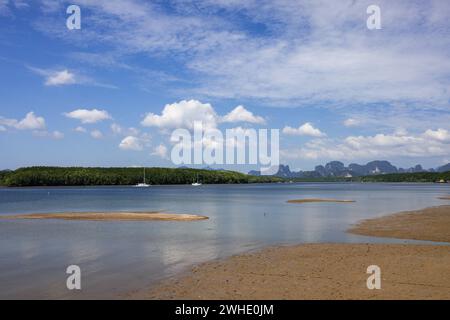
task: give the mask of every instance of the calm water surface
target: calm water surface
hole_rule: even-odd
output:
[[[0,189],[0,215],[70,211],[120,211],[133,210],[199,214],[209,216],[209,220],[190,222],[101,222],[42,220],[0,220],[0,298],[116,298],[136,289],[143,289],[162,279],[169,277],[198,263],[260,248],[270,245],[316,242],[406,242],[402,240],[372,238],[346,234],[345,230],[358,220],[404,210],[410,210],[448,203],[436,197],[450,194],[450,185],[426,184],[398,184],[304,183],[298,184],[232,185],[176,186],[154,186],[143,189],[128,187],[44,188]],[[75,292],[66,290],[66,267],[72,264],[80,265],[82,272],[82,290]],[[327,203],[287,204],[287,199],[310,198],[354,199],[356,203]]]

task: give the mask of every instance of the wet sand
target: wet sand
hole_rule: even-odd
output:
[[[306,244],[301,246],[269,248],[257,253],[235,256],[226,260],[206,263],[194,268],[190,274],[178,279],[163,283],[147,293],[138,293],[130,298],[157,299],[450,299],[450,280],[448,276],[450,261],[450,249],[444,246],[381,244]],[[366,284],[368,275],[366,272],[368,265],[377,264],[381,269],[381,290],[368,290]]]
[[[0,219],[51,219],[74,220],[99,221],[192,221],[209,219],[207,218],[209,217],[189,214],[179,214],[156,212],[87,212],[83,213],[52,213],[30,214],[6,216],[1,216]]]
[[[425,240],[441,242],[450,242],[450,205],[442,205],[444,206],[432,207],[420,210],[403,212],[374,219],[365,220],[357,224],[348,230],[349,233],[379,237],[383,237],[418,240]]]
[[[297,246],[273,247],[254,253],[234,256],[224,260],[205,263],[193,268],[191,272],[174,279],[164,281],[150,290],[131,294],[128,298],[137,299],[446,299],[450,299],[450,279],[448,275],[450,263],[450,248],[446,245],[376,244],[306,244]],[[450,241],[450,206],[441,206],[410,212],[405,212],[377,219],[365,220],[350,230],[354,233],[423,240]],[[378,265],[381,269],[381,290],[369,290],[365,284],[369,275],[365,272],[370,265]]]
[[[326,199],[312,198],[309,198],[305,199],[300,199],[288,200],[287,203],[308,203],[323,202],[342,203],[352,203],[356,201],[352,200],[348,200],[330,199]]]
[[[450,196],[445,196],[441,197],[438,197],[438,199],[445,200],[450,200]]]

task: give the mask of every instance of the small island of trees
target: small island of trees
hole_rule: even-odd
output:
[[[134,185],[143,181],[143,168],[108,168],[64,167],[30,167],[26,168],[22,168],[12,171],[0,171],[0,185],[11,187],[50,186],[87,186],[110,185]],[[220,184],[253,183],[278,182],[284,180],[280,178],[265,176],[258,177],[232,171],[220,170],[206,170],[186,168],[146,168],[146,182],[153,185],[172,184],[190,184],[198,178],[203,184]]]

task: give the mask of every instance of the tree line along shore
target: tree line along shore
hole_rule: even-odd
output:
[[[106,185],[135,185],[143,181],[143,168],[96,168],[74,167],[30,167],[26,168],[22,168],[12,171],[0,171],[0,185],[11,187],[46,186],[83,186]],[[237,172],[222,170],[214,170],[183,168],[145,168],[146,183],[156,185],[185,184],[190,184],[198,179],[201,182],[205,184],[225,184],[279,182],[284,180],[280,178],[267,176],[256,177]]]
[[[205,184],[235,184],[258,183],[289,182],[393,182],[450,182],[450,172],[431,172],[386,174],[347,178],[338,177],[334,178],[326,178],[308,179],[296,178],[292,179],[272,176],[255,176],[233,171],[184,168],[146,168],[146,182],[153,185],[188,184],[198,180]],[[6,170],[0,171],[0,185],[10,187],[47,186],[83,186],[106,185],[134,185],[143,181],[143,168],[106,168],[94,167],[90,168],[82,167],[28,167],[15,170]]]
[[[421,183],[450,183],[450,171],[445,172],[428,172],[406,173],[402,173],[382,174],[361,176],[351,177],[331,177],[309,178],[285,178],[289,181],[298,182],[375,182],[385,182],[400,183],[404,182]]]

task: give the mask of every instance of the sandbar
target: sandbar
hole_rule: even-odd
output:
[[[431,207],[419,210],[402,212],[378,218],[363,220],[349,229],[348,232],[354,234],[381,237],[397,238],[402,239],[425,240],[440,242],[450,242],[450,205],[442,205],[444,206]]]
[[[99,221],[192,221],[209,219],[205,216],[186,214],[180,214],[157,212],[70,212],[68,213],[45,213],[29,214],[6,216],[0,216],[1,219],[51,219],[74,220]]]
[[[305,203],[324,202],[343,203],[352,203],[356,201],[352,200],[348,200],[332,199],[326,199],[312,198],[308,198],[306,199],[299,199],[289,200],[286,202],[291,203]]]

